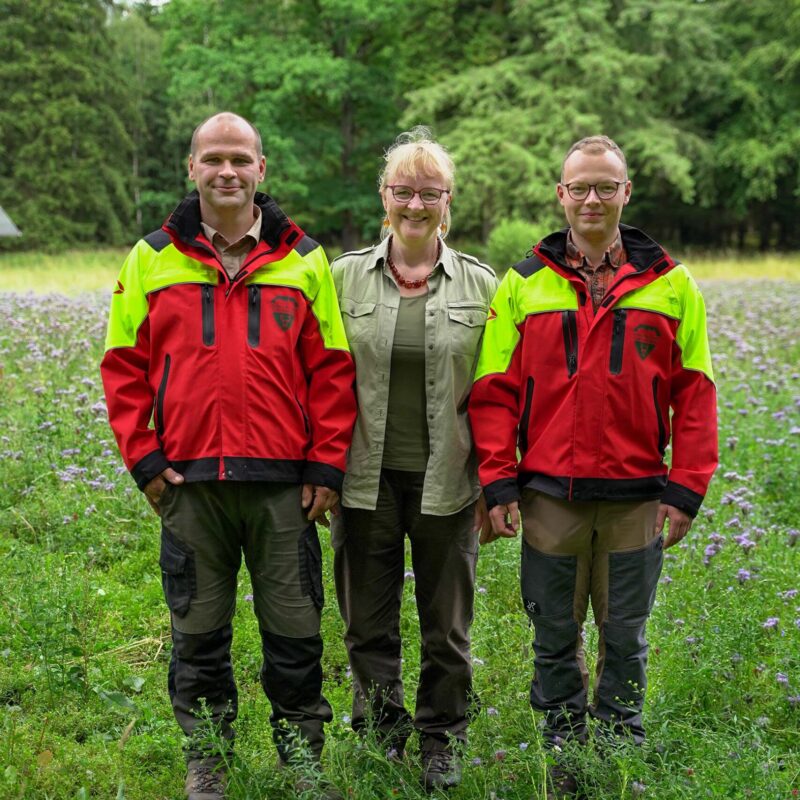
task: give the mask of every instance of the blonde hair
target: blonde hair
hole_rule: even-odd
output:
[[[455,169],[453,161],[446,149],[433,139],[430,129],[421,125],[399,135],[392,146],[386,152],[384,158],[384,166],[378,178],[379,190],[382,194],[394,176],[401,173],[410,177],[425,176],[439,176],[444,184],[441,188],[447,189],[452,196],[455,184]],[[450,206],[448,202],[443,219],[445,230],[441,235],[443,239],[450,230],[451,224]],[[382,239],[391,233],[391,226],[383,226],[381,233]]]

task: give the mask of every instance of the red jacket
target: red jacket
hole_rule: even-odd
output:
[[[508,271],[492,303],[468,410],[479,459],[479,474],[490,507],[518,500],[520,487],[529,487],[569,500],[628,500],[658,498],[695,516],[717,464],[716,400],[702,295],[685,267],[674,262],[661,247],[635,228],[620,226],[629,262],[621,267],[595,315],[583,279],[565,264],[566,230],[549,236],[534,248],[534,255]],[[672,434],[671,468],[663,461]]]
[[[170,465],[188,480],[261,480],[324,485],[340,491],[348,448],[355,419],[354,367],[343,329],[330,270],[322,248],[293,223],[266,194],[255,195],[262,214],[261,240],[247,257],[241,272],[231,281],[201,229],[198,198],[195,191],[180,204],[162,228],[136,244],[122,268],[112,300],[105,354],[101,366],[110,422],[126,465],[140,488]]]

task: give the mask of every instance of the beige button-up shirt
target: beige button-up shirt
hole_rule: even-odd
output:
[[[498,283],[493,270],[482,263],[443,244],[440,258],[429,280],[425,314],[425,372],[426,406],[430,451],[423,488],[421,513],[443,516],[455,513],[476,499],[479,493],[475,456],[467,414],[467,403],[488,310]],[[342,255],[331,264],[347,336],[357,369],[358,416],[348,459],[342,502],[350,508],[376,509],[383,453],[389,390],[391,356],[400,295],[386,263],[388,239],[379,245]]]
[[[201,225],[206,236],[215,249],[225,270],[231,280],[238,274],[247,255],[259,242],[261,230],[261,210],[254,206],[255,215],[253,224],[249,230],[235,242],[229,243],[223,235],[206,223],[201,221]]]

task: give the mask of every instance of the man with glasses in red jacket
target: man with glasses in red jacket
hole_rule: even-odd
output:
[[[535,669],[530,696],[532,708],[545,713],[545,737],[550,746],[587,738],[587,711],[610,733],[643,741],[642,709],[646,684],[646,623],[652,608],[662,564],[662,529],[668,524],[667,548],[684,538],[700,506],[717,463],[716,402],[703,299],[687,269],[644,233],[619,222],[632,190],[623,152],[608,136],[593,136],[576,142],[567,153],[556,192],[570,227],[542,239],[529,258],[509,269],[493,301],[468,409],[494,536],[515,537],[522,516],[521,588],[525,610],[534,626]],[[583,651],[583,627],[590,599],[600,636],[593,704],[587,701],[588,676]],[[576,778],[557,766],[552,773],[554,797],[575,795]],[[663,459],[670,439],[673,446],[669,466]]]

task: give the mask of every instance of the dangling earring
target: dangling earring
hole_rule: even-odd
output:
[[[441,234],[443,235],[447,232],[448,228],[446,223],[442,222],[440,226],[439,226]]]
[[[388,217],[389,216],[385,217],[382,224],[384,228],[386,228],[390,227],[390,222]]]

